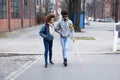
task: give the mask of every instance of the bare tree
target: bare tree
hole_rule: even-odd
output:
[[[75,31],[81,31],[80,26],[80,19],[81,5],[81,0],[65,0],[63,1],[64,3],[63,7],[62,5],[63,9],[67,9],[69,12],[69,17],[73,22],[73,16],[75,12],[77,14],[76,19],[76,23],[74,25],[75,27]]]
[[[76,10],[75,8],[77,16],[76,19],[76,27],[75,27],[77,31],[80,31],[81,33],[80,24],[80,19],[81,7],[81,0],[76,0],[75,6],[76,4]]]
[[[49,6],[48,6],[50,2],[50,0],[45,0],[45,17],[47,15],[49,11],[48,10]]]
[[[119,6],[119,0],[116,0],[115,5],[115,23],[118,23],[118,18]]]

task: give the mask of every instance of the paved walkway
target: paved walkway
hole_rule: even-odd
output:
[[[68,66],[66,67],[63,66],[62,61],[61,55],[57,54],[56,56],[55,54],[53,60],[54,58],[55,65],[49,65],[49,68],[43,68],[44,62],[42,57],[33,64],[35,65],[31,65],[29,69],[27,69],[24,73],[20,75],[16,78],[17,77],[13,77],[12,79],[9,80],[120,80],[120,75],[119,77],[120,72],[120,68],[119,70],[120,65],[119,61],[120,59],[120,55],[75,55],[70,54],[68,60]],[[83,65],[81,62],[79,58],[79,56],[81,56],[82,61],[83,59]]]
[[[28,54],[43,54],[43,49],[44,51],[43,47],[42,38],[38,35],[40,26],[36,26],[38,27],[33,27],[27,28],[23,30],[24,29],[14,31],[10,33],[7,33],[1,36],[1,34],[0,37],[1,37],[0,40],[0,45],[4,45],[5,46],[0,46],[0,52],[3,53],[11,53]],[[76,33],[75,36],[80,37],[92,37],[96,39],[97,40],[76,40],[76,45],[80,53],[81,54],[96,53],[94,54],[103,53],[107,53],[112,52],[113,44],[113,30],[114,24],[112,23],[105,23],[91,22],[90,26],[85,26],[87,27],[81,30],[84,31],[80,33]],[[62,48],[61,47],[59,41],[59,36],[56,32],[55,36],[53,50],[53,52],[57,53],[61,52],[58,50]],[[72,47],[71,48],[72,50]]]

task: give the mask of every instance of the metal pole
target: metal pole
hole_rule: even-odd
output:
[[[11,27],[10,22],[11,18],[10,9],[10,0],[7,1],[8,7],[8,27],[10,33],[11,31]]]
[[[23,5],[23,0],[21,0],[21,11],[20,9],[21,17],[21,27],[23,30],[23,17],[24,9],[23,11],[24,8],[23,7],[24,3]]]

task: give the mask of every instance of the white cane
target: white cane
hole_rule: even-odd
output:
[[[76,56],[77,55],[80,62],[81,67],[84,72],[86,71],[86,69],[83,61],[80,55],[77,47],[76,46],[75,41],[73,41],[74,52]]]

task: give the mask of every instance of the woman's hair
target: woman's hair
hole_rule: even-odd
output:
[[[55,15],[53,14],[49,14],[45,17],[45,21],[46,23],[50,22],[51,18],[55,18]]]

